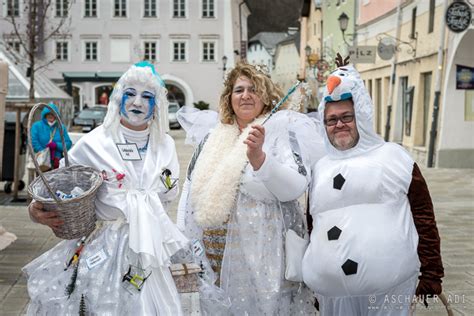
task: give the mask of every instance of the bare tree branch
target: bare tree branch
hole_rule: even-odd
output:
[[[15,8],[12,2],[7,1],[7,11],[10,7],[10,15],[5,18],[12,26],[13,30],[10,34],[8,39],[17,39],[25,54],[23,62],[28,65],[28,74],[30,77],[30,99],[34,99],[34,83],[35,73],[39,70],[47,67],[56,61],[55,57],[50,60],[41,59],[38,53],[41,52],[45,44],[53,38],[66,38],[70,24],[70,14],[74,0],[67,0],[66,8],[63,6],[64,2],[60,2],[60,17],[55,18],[53,0],[24,0],[23,14],[20,18],[15,15]]]
[[[6,21],[7,21],[12,24],[13,28],[13,32],[9,34],[11,34],[11,38],[18,38],[19,41],[21,46],[24,50],[26,54],[29,54],[29,50],[25,42],[22,38],[20,31],[16,22],[16,18],[14,12],[12,11],[10,11],[14,14],[11,14],[11,16],[6,17]],[[7,8],[7,13],[8,11],[8,6]]]
[[[42,65],[35,68],[34,69],[35,73],[36,72],[41,69],[46,67],[53,63],[58,59],[55,58],[53,59],[52,59]]]

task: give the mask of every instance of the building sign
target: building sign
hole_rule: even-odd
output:
[[[382,60],[390,60],[393,56],[396,50],[396,44],[394,39],[389,37],[383,37],[379,42],[377,48],[377,52],[379,56]]]
[[[456,89],[465,89],[470,90],[474,89],[474,68],[472,67],[464,66],[460,65],[456,65]]]
[[[463,2],[457,1],[459,2],[454,2],[450,5],[446,11],[445,18],[447,26],[450,30],[457,33],[465,31],[469,26],[471,22],[472,17],[472,13],[469,5]]]
[[[375,59],[377,48],[376,46],[352,46],[354,47],[349,47],[349,51],[350,61],[355,64],[360,63],[375,63]]]

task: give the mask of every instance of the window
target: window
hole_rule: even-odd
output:
[[[98,42],[96,41],[87,41],[85,42],[84,43],[84,60],[87,61],[98,61]]]
[[[186,16],[186,0],[173,0],[173,8],[172,6],[173,12],[172,17],[175,18],[185,18]]]
[[[429,116],[430,101],[431,89],[432,75],[431,71],[426,73],[422,73],[423,87],[423,136],[422,145],[426,145],[427,138],[428,138]]]
[[[144,17],[157,17],[157,5],[156,0],[144,0]]]
[[[429,9],[429,20],[428,33],[432,33],[434,29],[435,11],[435,0],[430,0]]]
[[[55,16],[58,17],[67,17],[68,15],[68,11],[69,1],[67,0],[56,0],[55,12]]]
[[[184,41],[175,41],[174,43],[173,41],[172,47],[173,51],[172,52],[172,61],[176,61],[178,62],[182,61],[186,61],[186,42]]]
[[[114,12],[113,16],[116,17],[126,17],[127,15],[127,8],[126,4],[127,0],[114,0]]]
[[[68,50],[69,52],[68,42],[64,41],[56,41],[56,48],[55,52],[56,60],[61,61],[68,61]]]
[[[7,16],[10,17],[14,16],[15,17],[19,17],[20,7],[20,1],[18,0],[8,0],[6,1],[7,9]]]
[[[6,41],[7,46],[8,44],[8,48],[10,48],[19,53],[21,52],[21,47],[20,40],[13,38],[7,38]]]
[[[214,18],[215,16],[215,5],[214,0],[202,0],[202,17],[205,18]]]
[[[404,125],[405,135],[410,137],[411,133],[411,126],[412,120],[413,106],[414,86],[408,86],[404,92],[404,117],[405,115]]]
[[[412,16],[411,27],[410,38],[412,39],[416,39],[416,19],[417,9],[416,7],[412,9]]]
[[[156,61],[157,59],[157,43],[153,41],[147,41],[143,42],[143,59],[149,61]]]
[[[215,50],[216,52],[216,43],[213,41],[205,41],[203,42],[202,43],[202,56],[201,60],[204,62],[212,62],[216,61]]]
[[[84,17],[97,17],[97,1],[95,0],[84,0]]]
[[[380,136],[382,132],[382,105],[383,107],[382,100],[382,79],[380,78],[375,80],[375,96],[376,96],[375,100],[376,116],[376,131]]]

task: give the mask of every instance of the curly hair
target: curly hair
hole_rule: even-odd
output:
[[[238,62],[236,65],[228,75],[224,83],[224,88],[221,94],[219,105],[220,119],[223,124],[233,124],[235,119],[235,114],[232,108],[231,99],[234,85],[238,78],[243,76],[248,78],[254,84],[256,93],[261,99],[264,105],[262,112],[262,114],[269,112],[273,107],[272,101],[279,101],[284,95],[281,89],[274,84],[268,76],[257,70],[254,66],[244,62]],[[280,107],[283,108],[284,104]]]

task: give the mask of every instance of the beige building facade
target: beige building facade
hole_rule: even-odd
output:
[[[398,15],[397,3],[393,2],[391,8],[385,8],[385,13],[378,15],[363,14],[365,10],[373,10],[373,8],[364,8],[363,2],[359,3],[360,16],[365,16],[365,23],[358,26],[358,45],[378,45],[382,42],[385,46],[378,46],[383,49],[393,45],[397,48],[392,58],[382,59],[378,53],[375,64],[359,64],[357,67],[374,102],[374,126],[376,131],[387,139],[399,143],[409,150],[416,161],[421,165],[426,166],[429,158],[428,153],[432,135],[430,131],[432,126],[437,72],[439,66],[441,79],[440,114],[437,121],[437,132],[434,136],[434,165],[441,167],[474,167],[474,147],[473,138],[466,133],[473,125],[460,116],[456,117],[452,114],[464,111],[464,104],[461,100],[464,92],[451,88],[455,82],[455,73],[452,69],[454,57],[448,60],[448,56],[458,56],[458,60],[467,57],[456,46],[451,44],[454,34],[448,30],[443,31],[444,25],[445,3],[441,0],[426,1],[416,0],[404,0],[400,7],[400,26],[398,32],[396,27]],[[438,62],[438,49],[441,44],[445,47],[441,66]],[[458,105],[452,108],[450,100],[459,99]],[[472,66],[472,59],[464,60],[463,64]],[[393,80],[392,92],[390,78],[393,73]],[[378,1],[370,1],[375,7]],[[469,36],[465,40],[469,41]]]

